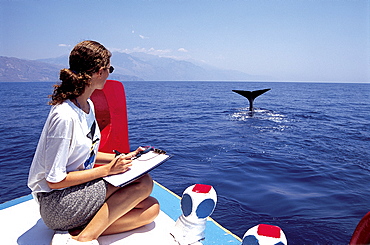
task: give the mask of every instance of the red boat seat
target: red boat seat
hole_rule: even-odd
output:
[[[370,212],[368,212],[360,221],[357,226],[353,234],[349,244],[351,245],[360,244],[369,244],[370,242]]]
[[[99,148],[99,152],[113,153],[113,150],[118,150],[119,152],[126,153],[130,152],[128,129],[128,122],[126,100],[125,92],[123,84],[121,82],[113,80],[107,80],[103,90],[95,90],[90,97],[94,104],[96,117],[101,133],[101,140]]]

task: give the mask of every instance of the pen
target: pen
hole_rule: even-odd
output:
[[[122,153],[116,150],[113,150],[114,154],[115,152],[115,157],[117,157],[122,154]]]
[[[127,153],[122,153],[117,150],[113,150],[113,151],[115,154],[115,158],[122,155],[127,155]],[[136,157],[132,157],[131,160],[133,160],[137,158],[139,156],[134,156]]]

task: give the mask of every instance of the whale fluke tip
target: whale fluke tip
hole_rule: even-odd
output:
[[[249,100],[250,105],[249,110],[252,111],[253,111],[253,102],[255,98],[272,89],[270,87],[269,89],[265,89],[252,91],[236,90],[232,90],[232,91],[237,93],[245,97]]]

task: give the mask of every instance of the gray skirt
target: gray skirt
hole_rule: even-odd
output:
[[[43,220],[48,227],[54,230],[67,230],[79,227],[83,227],[87,225],[105,202],[106,194],[108,183],[101,178],[85,183],[60,190],[56,190],[46,193],[38,193],[38,197],[40,205],[40,213]]]

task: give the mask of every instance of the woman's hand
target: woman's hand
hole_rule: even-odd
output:
[[[131,164],[132,160],[131,159],[125,156],[120,155],[110,162],[112,163],[108,164],[110,165],[109,173],[108,175],[123,173],[129,170],[129,168],[133,165]]]
[[[109,175],[123,173],[129,170],[129,169],[132,165],[132,158],[133,158],[140,152],[145,150],[145,148],[141,147],[139,147],[134,151],[127,154],[122,154],[118,156],[109,163],[110,167]]]
[[[47,182],[51,189],[60,189],[80,184],[85,183],[92,180],[110,175],[116,174],[123,173],[129,170],[132,165],[132,159],[140,152],[146,149],[142,147],[140,147],[134,151],[127,154],[122,154],[116,157],[107,164],[104,164],[103,166],[86,170],[69,172],[66,177],[62,181],[54,183],[50,182]],[[104,157],[108,161],[109,157],[111,159],[114,154],[105,153]]]

